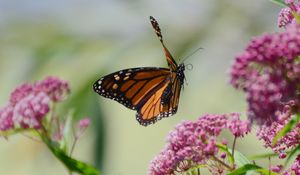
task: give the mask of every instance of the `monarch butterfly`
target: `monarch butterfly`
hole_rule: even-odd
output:
[[[144,126],[155,123],[157,121],[165,117],[169,117],[177,112],[181,88],[183,87],[185,77],[184,73],[185,69],[185,65],[182,63],[178,65],[175,61],[165,45],[158,22],[150,15],[150,21],[162,45],[167,61],[169,68],[151,67],[143,67],[126,69],[115,72],[105,76],[96,81],[93,85],[93,88],[95,92],[104,97],[112,99],[133,110],[137,110],[136,118],[139,123]]]

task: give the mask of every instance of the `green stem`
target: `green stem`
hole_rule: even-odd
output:
[[[56,119],[55,114],[55,104],[53,103],[52,102],[53,106],[52,104],[52,109],[50,117],[49,122],[47,126],[49,129],[51,127],[54,120]]]
[[[271,175],[271,157],[270,156],[268,157],[269,161],[269,175]]]
[[[232,149],[232,155],[234,158],[234,152],[236,144],[237,137],[234,137],[234,139]]]
[[[223,166],[227,168],[228,170],[233,171],[234,169],[234,168],[228,165],[216,157],[214,156],[211,157],[215,160],[215,161],[219,163]]]
[[[77,144],[78,138],[76,136],[75,138],[70,151],[70,155],[69,156],[71,157],[73,152],[75,148],[76,142]]]
[[[36,142],[41,143],[42,143],[42,141],[37,139],[38,138],[35,138],[29,135],[27,135],[24,133],[22,133],[22,135]]]

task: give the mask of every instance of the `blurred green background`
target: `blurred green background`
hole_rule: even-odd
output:
[[[69,109],[74,109],[77,118],[90,116],[93,121],[91,126],[75,150],[75,157],[95,165],[106,175],[137,175],[146,174],[149,163],[164,146],[167,134],[178,123],[183,120],[194,120],[204,113],[211,113],[244,112],[247,107],[242,93],[234,90],[229,84],[228,70],[236,54],[242,51],[252,36],[260,35],[266,31],[271,32],[277,30],[277,14],[281,8],[266,0],[161,0],[114,0],[100,1],[92,0],[87,1],[77,0],[54,0],[36,1],[0,0],[0,106],[5,105],[13,88],[22,82],[40,80],[49,75],[53,75],[69,81],[72,92],[70,98],[62,104],[61,112],[65,112]],[[125,68],[148,66],[167,66],[161,46],[149,22],[149,15],[154,16],[160,24],[167,46],[176,59],[183,58],[199,47],[203,48],[185,62],[193,64],[193,71],[186,71],[187,85],[181,95],[178,113],[170,118],[161,120],[157,124],[146,127],[140,126],[135,118],[135,112],[130,110],[115,102],[99,96],[92,91],[92,83],[103,75]],[[45,175],[68,174],[60,162],[54,158],[44,145],[35,142],[21,135],[17,135],[0,141],[0,171],[5,174],[12,175]],[[244,139],[238,141],[238,149],[247,155],[256,154],[264,152],[261,142],[256,141],[254,133]]]

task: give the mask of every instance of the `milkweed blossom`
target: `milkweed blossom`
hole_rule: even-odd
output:
[[[151,161],[148,172],[149,175],[168,175],[174,174],[177,172],[183,172],[194,166],[204,164],[208,164],[209,160],[213,161],[217,159],[223,160],[227,156],[223,153],[217,154],[220,152],[217,144],[225,142],[224,138],[219,142],[217,138],[224,129],[228,129],[237,137],[241,137],[250,132],[250,122],[239,120],[239,113],[234,113],[230,114],[205,114],[196,121],[184,121],[176,126],[174,130],[170,132],[167,138],[167,144],[160,154]],[[216,165],[219,163],[215,163],[210,169],[211,172],[217,171],[228,172]],[[231,168],[228,164],[227,170]]]
[[[298,155],[294,162],[293,162],[289,168],[282,172],[284,173],[281,174],[286,175],[299,175],[300,173],[300,155]],[[279,173],[280,173],[280,170],[282,170],[281,168],[278,172]],[[276,170],[275,168],[275,171],[273,170],[275,172],[277,172]],[[279,168],[281,167],[280,165]]]
[[[41,123],[44,116],[48,113],[50,109],[49,105],[50,101],[50,99],[45,93],[41,92],[35,95],[31,94],[30,94],[22,99],[15,105],[12,119],[14,122],[14,124],[19,126],[23,128],[33,128],[38,129],[41,127]]]
[[[70,91],[68,83],[55,77],[48,77],[45,79],[32,84],[26,83],[20,85],[11,93],[10,98],[8,104],[1,108],[0,109],[0,131],[5,131],[16,128],[21,128],[25,129],[29,128],[38,129],[41,127],[43,118],[49,113],[51,104],[57,102],[64,100]]]
[[[91,121],[90,120],[87,116],[86,118],[84,118],[78,121],[78,122],[76,127],[77,131],[75,135],[75,136],[79,138],[83,133],[89,126]]]
[[[282,171],[283,167],[282,165],[275,165],[277,166],[273,166],[269,169],[274,172],[279,173]]]
[[[300,156],[299,154],[291,166],[291,171],[297,175],[299,175],[300,173]]]
[[[38,82],[34,85],[35,90],[38,92],[42,92],[46,93],[53,102],[56,102],[63,101],[67,96],[70,92],[70,90],[69,85],[67,81],[61,80],[55,77],[49,76],[51,77],[47,77],[45,80]]]
[[[240,118],[240,114],[238,113],[232,113],[230,118],[228,119],[227,126],[231,133],[236,137],[243,137],[244,135],[249,133],[251,129],[250,124],[251,123],[247,120],[241,120]]]
[[[300,5],[298,1],[299,0],[285,0],[285,2],[288,6],[288,7],[281,9],[281,10],[278,17],[278,26],[281,27],[285,27],[289,24],[292,23],[296,23],[295,19],[293,15],[293,12],[299,14],[300,14]]]
[[[14,123],[12,117],[13,119],[13,109],[12,105],[9,104],[5,106],[0,109],[0,131],[5,131],[13,128],[14,127]]]
[[[279,116],[277,121],[272,122],[272,124],[268,125],[264,125],[260,126],[257,132],[257,137],[264,142],[264,146],[268,148],[270,148],[276,153],[278,153],[280,159],[281,158],[285,158],[286,156],[286,152],[290,149],[295,148],[298,144],[299,146],[300,134],[299,132],[300,128],[300,123],[295,126],[292,130],[282,137],[275,143],[277,144],[273,144],[273,141],[278,132],[282,130],[292,117],[289,113],[290,112],[285,112],[280,115]]]
[[[293,108],[294,112],[298,110],[299,106],[300,67],[299,61],[300,49],[300,27],[296,24],[292,24],[287,26],[285,31],[278,33],[268,34],[252,39],[243,53],[239,54],[235,59],[230,71],[231,78],[230,82],[236,89],[241,89],[245,92],[248,103],[248,109],[247,114],[251,122],[255,121],[259,124],[269,124],[278,119],[278,115],[282,113],[285,105],[293,102]]]

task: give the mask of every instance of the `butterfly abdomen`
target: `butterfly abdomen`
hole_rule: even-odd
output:
[[[179,80],[181,85],[185,84],[184,83],[185,75],[184,73],[185,69],[185,65],[183,63],[179,65],[177,70],[176,74]]]
[[[172,96],[172,84],[170,83],[166,88],[163,93],[161,99],[161,103],[164,107],[166,104],[169,104]]]

